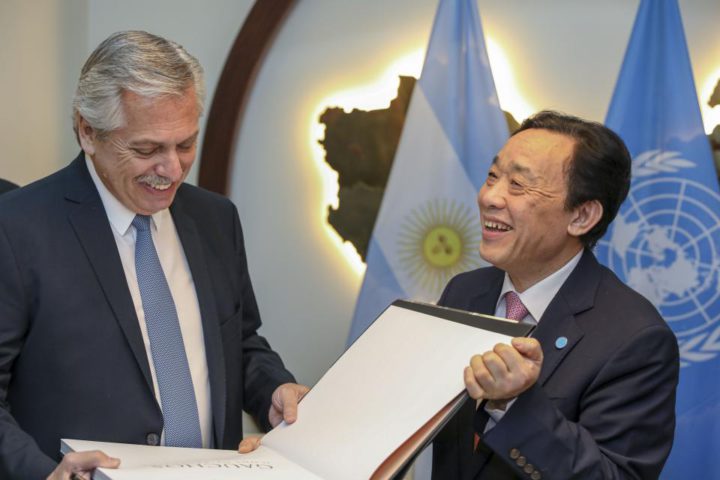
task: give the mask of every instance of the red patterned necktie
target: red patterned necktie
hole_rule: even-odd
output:
[[[513,291],[510,291],[505,294],[506,308],[506,318],[511,320],[520,321],[529,313],[527,309],[523,304],[520,298],[517,293]]]

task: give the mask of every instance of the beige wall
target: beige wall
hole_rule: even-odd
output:
[[[0,103],[2,110],[0,117],[0,176],[22,185],[48,174],[67,163],[78,150],[73,137],[69,119],[73,85],[83,59],[87,33],[87,0],[3,0],[0,4]]]

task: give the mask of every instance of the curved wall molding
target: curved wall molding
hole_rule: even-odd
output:
[[[235,150],[236,137],[241,126],[244,107],[263,59],[284,20],[294,4],[296,0],[256,0],[232,46],[219,80],[208,116],[199,167],[198,185],[206,189],[225,195],[229,193],[229,181]]]

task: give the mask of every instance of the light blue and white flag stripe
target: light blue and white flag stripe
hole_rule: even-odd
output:
[[[436,302],[446,282],[454,274],[481,265],[477,251],[481,235],[475,199],[493,158],[508,137],[507,123],[499,105],[475,0],[441,0],[437,10],[422,72],[414,90],[402,135],[369,246],[366,273],[357,303],[348,342],[352,343],[385,308],[397,298]]]
[[[709,143],[705,135],[677,0],[642,0],[605,124],[624,139],[633,158],[633,179],[630,194],[605,238],[597,247],[598,258],[615,271],[618,276],[653,302],[676,334],[680,348],[681,366],[677,400],[677,423],[674,447],[661,477],[669,479],[720,479],[720,464],[715,460],[720,448],[720,280],[720,195]]]
[[[499,105],[475,0],[442,0],[438,7],[421,75],[413,93],[405,124],[367,255],[367,271],[357,303],[349,337],[350,344],[396,298],[436,301],[445,283],[453,274],[478,266],[481,262],[477,251],[480,233],[475,197],[493,158],[508,136],[507,125]],[[435,252],[446,247],[448,252]]]

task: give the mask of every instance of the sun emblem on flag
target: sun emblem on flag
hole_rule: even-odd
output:
[[[479,267],[481,263],[478,251],[481,235],[478,216],[475,210],[466,205],[447,199],[434,199],[411,211],[400,229],[398,241],[398,257],[400,266],[415,285],[414,290],[420,290],[429,299],[436,300],[449,279],[457,273]]]

